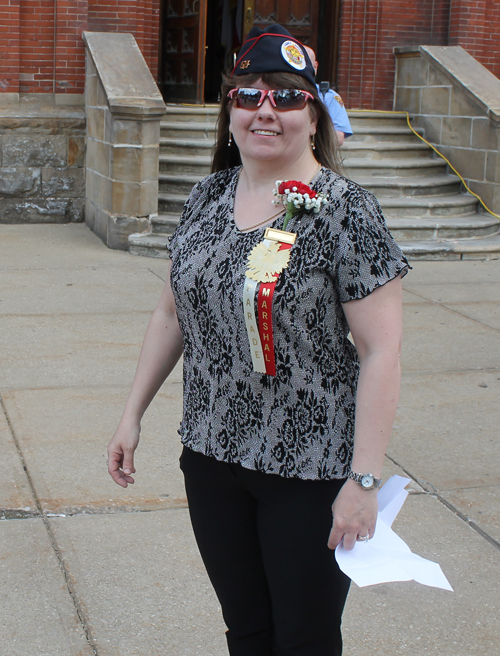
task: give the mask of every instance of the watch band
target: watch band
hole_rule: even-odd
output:
[[[356,473],[351,470],[348,474],[348,478],[360,484],[363,489],[367,490],[376,489],[380,487],[383,479],[376,478],[373,474],[369,473]]]

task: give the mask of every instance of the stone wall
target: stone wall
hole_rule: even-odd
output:
[[[128,236],[133,233],[149,231],[150,217],[158,213],[158,186],[159,164],[160,120],[167,108],[132,34],[117,34],[84,32],[84,38],[87,48],[86,77],[87,148],[86,169],[86,224],[111,248],[126,250],[128,246]]]
[[[13,95],[7,94],[6,103],[0,105],[0,223],[32,223],[51,222],[64,223],[84,220],[85,168],[85,117],[82,97],[68,96],[68,101],[78,104],[66,106],[55,103],[53,94],[43,94]]]
[[[478,194],[493,212],[500,215],[500,156],[498,152],[500,141],[500,80],[478,62],[461,47],[420,46],[395,48],[396,69],[395,110],[407,110],[413,117],[413,125],[424,128],[426,137],[451,163],[464,178],[471,190]]]

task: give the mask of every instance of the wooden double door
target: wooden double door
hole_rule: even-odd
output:
[[[318,80],[328,80],[334,87],[337,67],[338,32],[340,0],[162,0],[160,22],[159,85],[167,102],[205,103],[218,102],[222,72],[231,68],[236,54],[251,28],[255,25],[261,28],[276,23],[283,25],[293,36],[314,49],[317,53],[320,66]]]

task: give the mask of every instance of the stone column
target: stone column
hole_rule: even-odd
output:
[[[166,110],[162,97],[133,36],[129,34],[83,32],[86,48],[86,104],[87,126],[86,193],[86,223],[110,248],[126,250],[128,243],[128,236],[132,233],[149,231],[150,217],[158,212],[158,184],[160,121]]]

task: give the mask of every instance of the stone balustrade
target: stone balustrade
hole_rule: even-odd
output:
[[[500,156],[498,149],[500,142],[500,80],[459,46],[410,46],[395,48],[396,70],[395,109],[408,111],[413,117],[413,126],[425,128],[425,138],[437,148],[451,163],[463,177],[471,190],[478,194],[493,212],[500,215]]]
[[[86,79],[85,102],[87,119],[86,192],[85,222],[110,248],[126,250],[130,233],[149,231],[151,217],[158,213],[158,184],[160,121],[166,110],[162,97],[132,34],[84,32],[83,36],[86,46]]]

